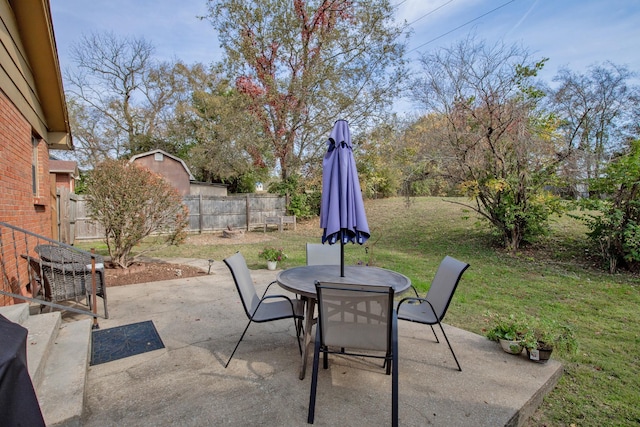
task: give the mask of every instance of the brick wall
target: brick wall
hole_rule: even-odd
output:
[[[59,173],[57,174],[51,174],[51,176],[55,177],[56,187],[57,188],[65,188],[72,192],[74,191],[74,180],[67,174]]]
[[[1,90],[0,92],[0,221],[16,226],[47,237],[51,236],[50,194],[49,161],[48,147],[43,139],[38,145],[38,197],[34,197],[32,189],[32,130],[30,125]],[[12,270],[21,269],[17,277],[27,277],[26,262],[15,263],[15,256],[19,256],[24,249],[24,244],[19,242],[17,246],[6,244],[10,240],[10,236],[0,236],[3,250],[0,255],[5,264],[12,264],[6,267],[7,277],[1,278],[2,289],[16,293],[24,292],[25,283],[12,283]],[[8,298],[0,296],[0,306],[11,303]]]

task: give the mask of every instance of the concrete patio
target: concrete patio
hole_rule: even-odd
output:
[[[149,320],[153,320],[166,348],[90,367],[87,378],[82,426],[208,426],[217,425],[250,426],[255,425],[306,426],[311,373],[310,365],[305,380],[298,380],[299,359],[293,322],[289,320],[251,325],[227,370],[224,365],[247,321],[230,274],[223,262],[214,262],[209,276],[108,288],[110,320],[99,319],[101,329]],[[524,356],[509,355],[484,337],[444,325],[463,370],[459,373],[445,342],[436,343],[429,326],[399,322],[399,420],[401,426],[519,426],[531,415],[562,374],[562,365],[553,359],[546,364],[533,363]],[[315,424],[319,426],[385,426],[391,422],[391,378],[375,363],[332,356],[328,370],[320,370]],[[277,272],[261,270],[252,272],[259,292],[274,278]],[[208,260],[176,259],[176,263],[197,265],[207,272]],[[285,293],[274,285],[269,293]],[[74,320],[72,315],[64,315],[66,321]]]

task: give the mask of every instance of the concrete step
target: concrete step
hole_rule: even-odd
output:
[[[83,319],[78,321],[65,323],[61,326],[48,362],[45,369],[43,381],[38,391],[39,401],[47,427],[59,426],[72,427],[80,426],[84,404],[85,387],[89,363],[92,319]]]
[[[21,325],[28,330],[27,341],[27,364],[34,388],[37,393],[44,377],[45,367],[48,361],[54,346],[54,340],[56,339],[61,323],[61,316],[60,312],[54,312],[50,313],[45,313],[33,316],[29,316]]]
[[[24,321],[28,319],[29,315],[29,304],[25,303],[20,304],[16,304],[8,306],[4,306],[0,307],[0,314],[12,322],[22,325]]]
[[[25,303],[10,306],[0,307],[0,313],[9,320],[22,326],[28,330],[26,349],[27,355],[27,364],[30,376],[35,389],[37,389],[42,380],[45,365],[50,353],[53,340],[57,335],[61,322],[61,317],[60,313],[49,313],[46,315],[30,316],[30,305]]]

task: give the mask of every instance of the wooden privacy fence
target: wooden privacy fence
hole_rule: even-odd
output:
[[[71,193],[69,189],[64,187],[56,189],[56,205],[54,222],[56,220],[53,232],[53,237],[63,243],[71,245],[74,243],[75,237],[75,223],[77,216],[76,210],[77,206],[78,195]]]
[[[284,197],[273,195],[243,194],[245,195],[221,196],[206,196],[200,195],[183,197],[183,202],[189,209],[188,231],[201,233],[206,232],[220,231],[228,228],[249,230],[253,228],[263,228],[267,217],[273,217],[284,216],[286,212],[286,202]],[[104,229],[87,215],[87,206],[83,196],[77,196],[75,226],[75,240],[100,239],[104,237]]]

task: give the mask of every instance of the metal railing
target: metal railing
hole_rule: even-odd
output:
[[[12,302],[25,301],[39,304],[41,310],[48,307],[94,317],[94,328],[97,317],[108,318],[106,287],[104,271],[104,260],[102,256],[91,252],[84,251],[4,222],[0,222],[0,271],[2,283],[0,287],[0,305],[6,305]],[[99,314],[97,308],[97,296],[103,299],[103,314]],[[63,302],[74,302],[74,304],[60,304]]]

